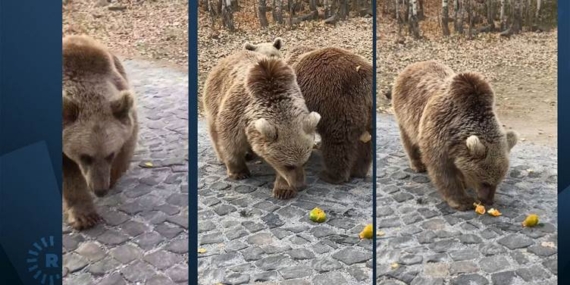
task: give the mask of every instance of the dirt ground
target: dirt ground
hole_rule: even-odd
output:
[[[347,21],[338,23],[336,27],[325,24],[319,21],[304,22],[293,30],[286,27],[272,26],[265,31],[254,27],[250,30],[243,29],[234,33],[230,33],[221,29],[211,29],[209,17],[200,11],[199,15],[198,48],[198,59],[199,97],[202,93],[202,87],[210,70],[216,65],[219,60],[239,49],[243,48],[244,43],[248,41],[254,43],[273,41],[274,37],[281,37],[284,41],[283,55],[285,54],[289,46],[305,45],[319,47],[334,46],[347,49],[368,59],[372,62],[373,55],[372,50],[372,17],[352,18]]]
[[[507,39],[499,38],[495,35],[482,35],[471,41],[455,37],[447,39],[433,38],[427,40],[399,39],[396,26],[389,18],[381,18],[378,22],[377,40],[378,92],[378,111],[390,113],[390,106],[383,93],[389,89],[396,74],[408,64],[421,60],[436,59],[446,63],[457,71],[478,71],[484,73],[490,80],[496,92],[497,109],[501,120],[507,127],[518,130],[525,140],[542,144],[557,145],[557,31],[542,33],[527,33]],[[132,1],[128,0],[67,0],[62,7],[63,17],[62,31],[64,35],[75,34],[89,34],[108,46],[113,52],[124,57],[148,59],[187,70],[188,58],[188,2],[183,0]],[[255,19],[251,19],[249,10],[235,16],[238,31],[230,34],[218,25],[212,28],[208,16],[200,10],[198,39],[199,89],[193,97],[199,98],[207,74],[217,61],[243,45],[247,41],[256,42],[271,41],[278,35],[285,40],[285,50],[292,45],[338,46],[349,49],[371,60],[372,56],[372,18],[353,18],[334,27],[320,22],[306,22],[294,29],[286,27],[271,26],[266,30],[260,30]]]
[[[408,37],[398,37],[396,24],[388,19],[380,19],[378,25],[377,52],[378,112],[391,113],[389,101],[385,98],[384,93],[389,90],[396,75],[409,64],[420,61],[434,59],[443,62],[458,72],[467,71],[475,71],[483,73],[490,81],[496,93],[496,104],[499,118],[506,127],[514,129],[520,133],[523,140],[553,146],[557,145],[557,30],[541,33],[526,33],[514,36],[509,39],[500,38],[493,34],[482,34],[471,41],[457,37],[414,40]]]

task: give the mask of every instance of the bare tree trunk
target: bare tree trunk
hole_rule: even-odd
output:
[[[233,13],[231,7],[231,0],[221,0],[222,2],[222,14],[224,27],[225,27],[231,32],[235,31],[235,27],[233,21]]]
[[[258,12],[259,16],[260,23],[262,28],[266,28],[268,26],[268,22],[266,14],[266,0],[259,0]]]
[[[471,39],[473,34],[473,13],[472,0],[466,0],[468,4],[467,4],[468,20],[468,38]]]
[[[500,28],[502,31],[506,29],[505,11],[505,0],[500,0]]]
[[[273,14],[274,22],[281,24],[283,24],[283,14],[282,10],[283,6],[283,1],[281,0],[274,0],[273,3]]]
[[[489,30],[490,32],[494,32],[495,31],[494,14],[494,9],[493,0],[487,0],[487,21],[489,25]]]
[[[449,15],[448,0],[442,0],[442,25],[443,35],[445,36],[449,36],[450,34],[448,23],[449,19]]]
[[[332,0],[323,0],[324,12],[324,18],[326,19],[330,17],[331,15],[331,10]]]
[[[463,13],[465,10],[465,1],[467,0],[457,0],[457,5],[455,19],[455,33],[459,34],[463,34]]]
[[[212,2],[215,0],[208,0],[207,3],[207,8],[210,16],[211,24],[211,28],[214,29],[215,27],[215,22],[216,14],[214,9],[214,5]]]
[[[419,0],[409,0],[410,2],[410,8],[411,10],[409,15],[410,15],[409,21],[410,33],[413,35],[415,39],[419,39],[420,37],[419,27],[418,23],[417,12],[417,1]]]
[[[313,19],[316,20],[318,19],[317,1],[318,0],[309,0],[309,7],[312,14],[313,15]]]
[[[395,0],[396,4],[396,19],[398,26],[398,36],[400,39],[401,35],[402,29],[402,23],[403,25],[400,15],[400,9],[399,4],[400,0]]]
[[[521,22],[522,24],[521,17],[521,11],[522,13],[521,7],[521,3],[518,1],[513,1],[516,3],[512,3],[514,6],[512,10],[513,10],[513,21],[511,26],[512,28],[512,32],[514,33],[518,33],[520,32],[522,27]]]

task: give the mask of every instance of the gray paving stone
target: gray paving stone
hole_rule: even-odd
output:
[[[110,255],[115,259],[124,264],[130,263],[132,261],[141,257],[142,257],[142,250],[137,247],[134,246],[129,244],[125,244],[111,250]]]
[[[155,269],[153,269],[151,265],[141,260],[138,260],[133,263],[122,269],[121,270],[122,275],[130,282],[141,282],[149,279],[155,275]]]
[[[248,284],[256,282],[263,284],[311,284],[318,275],[340,271],[347,283],[331,283],[352,285],[372,283],[371,266],[365,266],[373,257],[371,241],[361,241],[357,236],[365,225],[372,222],[372,201],[371,182],[357,179],[343,185],[331,185],[316,178],[321,170],[321,157],[318,151],[314,152],[306,166],[307,189],[298,193],[297,197],[289,200],[279,200],[271,197],[275,171],[266,163],[248,162],[252,177],[238,181],[227,178],[225,165],[217,164],[205,121],[200,119],[198,123],[199,181],[198,200],[198,238],[200,246],[209,250],[199,257],[198,279],[205,284],[215,284],[233,280],[228,279],[229,274],[238,279],[248,275]],[[316,223],[309,220],[309,211],[318,206],[328,214],[325,223]],[[331,257],[343,249],[348,249],[355,252],[355,257],[347,254],[342,259]],[[309,275],[302,277],[288,272],[297,266]],[[224,271],[214,271],[222,265]],[[231,252],[235,258],[226,259]],[[322,260],[330,260],[330,264]]]
[[[163,270],[172,266],[173,265],[182,261],[182,257],[176,254],[164,250],[160,250],[153,253],[148,254],[144,256],[144,260],[159,270]]]

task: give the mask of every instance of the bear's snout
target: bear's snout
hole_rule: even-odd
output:
[[[488,183],[483,183],[478,190],[478,198],[482,204],[487,205],[492,205],[494,202],[494,196],[496,188],[497,187],[487,184]]]
[[[104,197],[109,191],[108,187],[107,189],[96,189],[94,190],[94,194],[98,197]]]

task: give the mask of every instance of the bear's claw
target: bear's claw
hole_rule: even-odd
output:
[[[248,170],[247,172],[231,173],[230,172],[229,177],[235,180],[241,180],[249,178],[251,175]]]
[[[293,198],[297,195],[297,191],[293,189],[289,188],[280,188],[276,189],[273,189],[273,197],[279,199],[284,200]]]
[[[103,221],[103,220],[95,211],[82,213],[75,211],[69,211],[69,225],[76,230],[81,230],[88,229]]]

